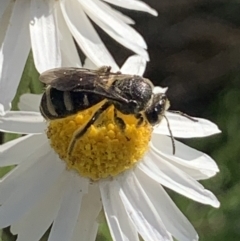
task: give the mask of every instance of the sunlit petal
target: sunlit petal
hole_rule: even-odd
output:
[[[76,224],[79,212],[81,205],[83,195],[87,194],[88,184],[88,180],[80,177],[75,173],[68,172],[68,182],[60,204],[60,208],[54,221],[49,237],[49,241],[67,240],[71,240],[73,233],[74,228]],[[68,220],[67,222],[66,224],[66,220]]]
[[[35,65],[38,71],[41,73],[49,69],[61,66],[61,57],[58,32],[56,22],[55,16],[52,10],[54,8],[55,0],[42,1],[36,0],[31,0],[31,11],[30,29],[32,49],[34,58]]]
[[[79,236],[83,240],[91,241],[95,241],[96,239],[97,231],[98,229],[98,225],[97,218],[102,208],[102,204],[98,185],[96,182],[95,184],[93,184],[89,185],[89,189],[87,194],[83,197],[79,216],[73,232],[73,236],[71,240],[72,241],[79,241]]]
[[[169,112],[167,112],[166,115],[167,119],[168,118],[171,130],[174,137],[186,138],[203,137],[213,135],[221,132],[217,126],[213,123],[205,119],[204,119],[193,117],[192,116],[193,120],[189,119],[189,118],[182,115]],[[166,120],[164,119],[163,119],[159,126],[158,126],[154,129],[154,133],[157,133],[165,135],[169,135],[169,131]]]
[[[153,206],[155,207],[168,231],[179,241],[189,241],[198,240],[198,236],[195,230],[185,216],[184,216],[171,199],[161,185],[160,185],[137,168],[135,172],[138,178],[141,182],[143,188],[146,192],[147,195],[152,202]]]
[[[97,33],[90,22],[82,9],[82,7],[80,4],[76,4],[74,0],[70,0],[66,1],[61,0],[61,7],[63,14],[65,20],[72,34],[83,51],[96,65],[100,67],[100,66],[105,65],[112,66],[113,69],[117,70],[118,68],[114,60],[99,37]]]
[[[103,9],[102,5],[104,5],[104,3],[98,0],[95,1],[89,0],[87,2],[83,0],[78,0],[84,8],[85,12],[91,16],[92,14],[96,17],[101,21],[113,29],[117,29],[120,36],[124,36],[129,42],[132,42],[139,46],[143,48],[146,48],[146,44],[144,40],[140,34],[135,31],[137,30],[135,30],[125,23],[118,19],[114,16],[112,16],[111,11],[108,10],[110,9]],[[97,20],[95,24],[98,24]],[[98,13],[96,16],[96,11]]]
[[[3,115],[5,111],[10,109],[10,103],[13,99],[15,95],[25,64],[27,58],[30,50],[30,44],[28,23],[29,19],[29,0],[16,0],[12,12],[11,18],[10,20],[11,24],[9,24],[4,40],[4,44],[2,44],[0,51],[0,115]],[[13,68],[14,65],[14,72]],[[18,57],[21,56],[21,58]]]
[[[157,134],[152,134],[152,142],[151,147],[155,151],[161,156],[165,158],[166,160],[182,170],[189,175],[198,180],[201,179],[206,179],[211,177],[215,175],[219,170],[218,166],[214,160],[206,154],[190,147],[174,139],[175,150],[175,154],[173,156],[173,148],[171,139],[169,137]]]
[[[60,4],[58,1],[55,5],[55,9],[57,18],[57,22],[59,30],[59,37],[60,45],[62,60],[62,66],[67,67],[71,67],[73,66],[78,67],[82,67],[81,63],[76,46],[72,37],[71,33],[68,28],[61,11]]]
[[[1,28],[0,35],[0,46],[2,46],[5,36],[7,30],[11,15],[13,7],[14,1],[15,0],[8,0],[4,1],[1,1],[0,10],[0,30]]]
[[[0,228],[6,227],[19,220],[35,203],[43,194],[49,190],[49,184],[55,181],[60,175],[63,171],[65,167],[62,163],[57,163],[52,152],[49,152],[40,162],[40,160],[34,164],[29,171],[24,173],[24,178],[18,178],[18,182],[14,190],[6,201],[1,205],[0,212]],[[26,194],[31,193],[31,196]],[[31,182],[28,181],[31,180]]]
[[[143,238],[143,239],[156,241],[161,240],[168,241],[172,240],[171,236],[170,236],[165,227],[160,217],[155,208],[152,204],[150,199],[146,195],[144,190],[142,189],[141,184],[137,179],[134,173],[131,171],[125,174],[121,177],[117,179],[117,181],[120,187],[120,196],[124,205],[126,211],[133,222],[137,230]]]
[[[8,111],[5,116],[1,117],[0,118],[0,130],[6,132],[16,133],[23,134],[32,134],[43,133],[46,127],[46,125],[43,118],[40,113],[36,112],[32,112],[26,111],[28,112],[20,111]]]
[[[112,236],[115,241],[136,241],[140,240],[138,238],[137,231],[129,219],[122,203],[119,197],[119,193],[118,186],[114,185],[115,184],[111,182],[107,180],[108,181],[104,181],[100,182],[100,188],[102,200],[105,212],[106,219],[107,219],[110,231]]]
[[[8,6],[11,1],[12,0],[4,0],[6,1],[1,1],[0,4],[0,20],[1,18]]]
[[[214,207],[219,207],[219,202],[213,193],[205,189],[202,185],[182,171],[183,170],[179,169],[159,156],[154,152],[150,150],[148,154],[144,157],[144,161],[139,164],[139,168],[150,177],[161,184],[181,194],[194,200],[202,203],[211,205]]]
[[[28,135],[15,139],[4,144],[0,145],[0,166],[7,166],[19,164],[38,149],[43,145],[49,141],[47,139],[44,133],[39,135]]]
[[[64,172],[59,178],[52,186],[49,190],[44,197],[39,200],[28,213],[25,214],[18,222],[14,223],[11,227],[11,232],[18,235],[17,241],[35,240],[39,240],[50,226],[56,216],[60,206],[61,196],[62,198],[63,191],[66,187],[66,173]]]
[[[20,99],[18,104],[18,108],[22,111],[26,111],[39,112],[40,100],[41,102],[42,95],[40,94],[35,94],[27,93],[22,95],[21,94]]]
[[[142,11],[147,12],[155,16],[159,15],[158,14],[156,10],[150,7],[145,3],[141,1],[137,0],[105,0],[103,1],[108,2],[114,5],[128,9]]]
[[[138,75],[142,76],[146,68],[146,60],[142,57],[137,55],[133,55],[126,60],[121,69],[121,71],[123,74],[127,74]]]

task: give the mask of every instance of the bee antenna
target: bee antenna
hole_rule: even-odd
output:
[[[193,118],[193,117],[190,116],[180,111],[168,110],[169,112],[177,114],[186,118],[194,122],[198,122],[198,120]]]
[[[175,143],[175,141],[171,130],[170,125],[168,118],[164,115],[163,117],[164,117],[167,123],[167,125],[169,132],[172,144],[173,151],[173,155],[175,155],[176,148]]]

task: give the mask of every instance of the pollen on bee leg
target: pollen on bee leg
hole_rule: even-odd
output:
[[[113,112],[113,107],[110,107],[109,109],[96,124],[90,126],[85,134],[76,140],[74,147],[70,155],[68,155],[68,149],[75,131],[82,128],[87,123],[91,117],[93,112],[92,108],[89,109],[68,117],[56,120],[51,120],[48,127],[47,134],[52,147],[62,160],[66,161],[67,168],[76,170],[80,175],[95,180],[117,175],[122,172],[131,168],[141,159],[147,150],[149,141],[151,137],[152,129],[151,125],[146,124],[139,127],[137,124],[138,120],[133,116],[125,116],[120,113],[126,125],[125,131],[121,130],[118,125],[114,123]]]

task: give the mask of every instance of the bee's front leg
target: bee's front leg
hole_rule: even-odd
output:
[[[74,149],[76,143],[78,139],[80,139],[87,131],[90,126],[95,123],[95,121],[99,118],[101,114],[109,108],[112,104],[110,101],[107,101],[93,114],[91,118],[86,124],[86,125],[75,131],[73,136],[70,142],[68,149],[68,155],[70,156]]]

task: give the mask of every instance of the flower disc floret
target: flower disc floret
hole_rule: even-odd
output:
[[[50,141],[51,146],[58,154],[60,158],[66,162],[69,169],[75,169],[82,176],[96,180],[110,176],[115,176],[122,172],[131,168],[143,157],[148,148],[148,144],[150,140],[152,131],[152,127],[146,123],[140,126],[137,126],[137,119],[133,116],[118,113],[118,116],[122,118],[126,125],[125,129],[123,131],[114,121],[114,106],[110,107],[94,124],[90,126],[85,134],[78,139],[71,154],[69,156],[68,151],[69,145],[77,130],[82,129],[91,118],[93,114],[99,106],[98,105],[65,118],[50,121],[48,126],[47,135]]]

